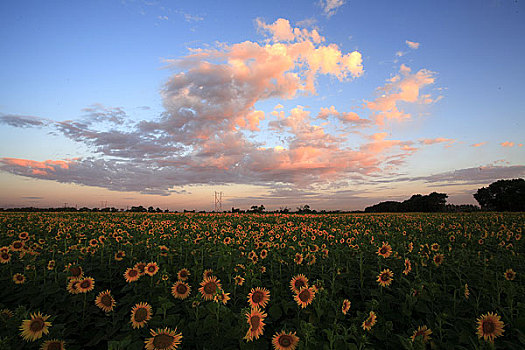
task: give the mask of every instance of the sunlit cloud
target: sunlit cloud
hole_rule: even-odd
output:
[[[486,142],[480,142],[478,143],[472,144],[471,147],[480,147],[488,143]]]
[[[387,84],[377,89],[378,97],[371,101],[365,101],[367,107],[373,111],[377,125],[382,125],[385,119],[390,120],[397,120],[399,121],[411,119],[411,114],[406,112],[400,107],[401,103],[410,103],[429,104],[437,101],[437,99],[433,99],[430,94],[421,94],[421,89],[435,82],[435,77],[436,73],[425,69],[422,69],[413,74],[410,68],[402,63],[398,74],[388,80]]]
[[[509,148],[514,146],[516,144],[513,142],[505,141],[507,142],[503,142],[499,144],[504,147],[509,147]]]
[[[316,114],[306,107],[297,105],[289,110],[280,102],[270,111],[263,110],[257,103],[275,99],[285,101],[300,97],[316,95],[319,77],[326,76],[337,81],[350,83],[364,74],[362,54],[358,51],[345,52],[322,36],[315,30],[292,26],[288,20],[280,18],[269,24],[259,18],[254,23],[265,38],[262,42],[250,41],[193,49],[186,56],[166,61],[173,72],[161,90],[164,112],[151,119],[134,121],[123,108],[95,104],[83,109],[79,119],[52,121],[34,117],[7,115],[0,116],[0,122],[13,127],[44,127],[90,149],[93,154],[76,159],[39,161],[13,158],[0,158],[0,169],[13,174],[39,179],[101,187],[113,190],[163,195],[183,191],[183,186],[223,184],[246,184],[264,186],[284,186],[289,190],[343,187],[353,180],[380,176],[395,170],[423,146],[438,143],[451,143],[455,140],[442,137],[415,141],[392,138],[388,133],[368,130],[386,119],[410,119],[410,114],[404,111],[402,104],[410,103],[427,104],[437,101],[429,94],[422,94],[421,90],[434,82],[436,73],[423,69],[413,73],[409,67],[401,65],[398,73],[377,90],[381,96],[349,111],[340,111],[333,105],[321,107]],[[280,143],[267,143],[269,136],[278,139]]]
[[[415,50],[419,48],[420,44],[420,43],[407,40],[405,42],[409,48]]]

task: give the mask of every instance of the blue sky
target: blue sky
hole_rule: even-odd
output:
[[[472,203],[474,190],[500,178],[524,177],[523,119],[525,66],[521,63],[525,52],[525,7],[522,1],[375,1],[348,1],[182,2],[181,1],[5,1],[0,4],[0,137],[0,206],[53,205],[67,201],[97,207],[103,198],[117,206],[140,204],[184,208],[211,209],[215,189],[228,193],[227,205],[245,207],[261,202],[270,208],[308,204],[315,208],[359,209],[383,199],[403,199],[414,193],[447,192],[452,203]],[[284,46],[294,65],[290,70],[276,60],[263,68],[261,57]],[[337,66],[329,65],[326,55],[315,72],[316,51],[329,52],[339,58]],[[305,79],[292,84],[291,73],[313,78],[315,91],[305,89]],[[250,47],[252,57],[244,57],[242,69],[233,65],[233,56]],[[278,28],[304,30],[307,36],[279,37]],[[213,82],[224,78],[224,70],[233,75],[224,87]],[[199,83],[202,87],[188,98],[183,90]],[[344,56],[352,54],[361,60],[344,66]],[[264,91],[253,76],[258,72],[267,85]],[[195,113],[189,119],[181,110],[207,110]],[[202,70],[204,61],[213,64],[211,70]],[[323,116],[320,112],[333,106],[332,113]],[[234,114],[217,115],[231,107]],[[299,48],[307,42],[314,50]],[[325,39],[316,42],[314,31]],[[251,77],[241,73],[249,66]],[[282,77],[288,86],[276,83]],[[134,148],[134,141],[145,144]]]

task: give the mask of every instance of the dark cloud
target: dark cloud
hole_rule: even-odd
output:
[[[30,127],[38,127],[46,125],[46,120],[38,117],[8,114],[7,115],[3,114],[4,115],[0,115],[0,123],[15,127],[23,128]]]

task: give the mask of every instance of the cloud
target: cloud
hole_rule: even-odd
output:
[[[340,7],[344,5],[346,1],[344,0],[320,0],[320,3],[319,3],[323,10],[323,14],[328,18],[329,18],[335,14],[337,14],[336,13]]]
[[[506,147],[513,147],[515,145],[514,142],[511,142],[508,141],[500,143],[501,146]]]
[[[320,111],[317,117],[321,119],[327,119],[331,116],[335,117],[342,122],[345,123],[357,125],[366,125],[370,123],[370,120],[360,117],[357,113],[353,112],[341,112],[337,111],[333,105],[328,108],[321,107]]]
[[[486,142],[480,142],[478,143],[472,144],[471,147],[480,147],[488,143]]]
[[[204,18],[200,16],[192,15],[187,13],[183,13],[185,20],[190,23],[195,22],[199,22],[204,20]]]
[[[419,48],[420,44],[421,43],[415,42],[411,42],[413,41],[406,40],[405,42],[409,48],[415,50]]]
[[[420,139],[419,142],[425,145],[430,145],[438,143],[448,143],[450,144],[455,142],[457,140],[440,137],[439,138],[429,139]]]
[[[111,190],[167,195],[186,186],[205,184],[248,184],[266,186],[284,185],[292,188],[337,187],[346,181],[384,174],[398,167],[419,148],[413,141],[391,139],[387,133],[359,134],[353,129],[370,125],[375,120],[364,118],[352,111],[338,111],[334,106],[322,107],[317,115],[301,105],[287,111],[279,102],[271,113],[261,110],[258,103],[274,99],[287,100],[316,94],[316,84],[321,75],[340,81],[348,81],[360,77],[364,71],[361,52],[343,52],[336,44],[328,43],[315,29],[309,30],[292,26],[288,20],[279,19],[268,25],[259,18],[255,24],[267,37],[261,42],[246,41],[232,44],[221,44],[214,48],[193,49],[184,57],[167,61],[173,72],[160,91],[164,112],[152,119],[134,122],[123,108],[95,104],[84,109],[80,118],[58,122],[20,116],[3,116],[0,121],[14,127],[44,126],[90,148],[92,155],[74,159],[41,161],[13,158],[0,158],[0,170],[31,178],[107,188]],[[376,119],[394,114],[405,114],[397,103],[430,103],[431,96],[420,94],[420,89],[434,82],[434,73],[425,69],[414,73],[403,64],[399,73],[380,89],[382,96],[368,103]],[[276,144],[267,143],[268,137],[280,141]]]
[[[422,181],[428,183],[440,183],[444,185],[448,185],[455,184],[459,185],[466,184],[471,184],[475,185],[480,184],[489,184],[500,179],[519,178],[525,176],[525,166],[523,165],[500,166],[489,164],[490,165],[460,169],[448,172],[444,172],[427,176],[398,178],[394,181]]]
[[[410,68],[402,63],[398,74],[388,80],[387,84],[377,89],[379,96],[375,99],[371,101],[365,101],[366,106],[372,111],[378,125],[382,125],[385,119],[390,120],[407,120],[411,118],[411,114],[406,112],[400,108],[402,103],[408,103],[429,104],[437,101],[439,98],[434,99],[428,94],[419,94],[423,88],[434,83],[436,73],[425,69],[422,69],[413,74]]]
[[[32,116],[28,116],[9,114],[2,114],[0,117],[0,124],[5,124],[10,126],[22,128],[33,127],[45,126],[47,123],[47,121],[41,118]]]

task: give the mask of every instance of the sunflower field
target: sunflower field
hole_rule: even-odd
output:
[[[525,245],[522,236],[525,226],[525,213],[413,214],[351,214],[317,215],[280,214],[108,213],[0,213],[0,349],[278,349],[525,349]]]

